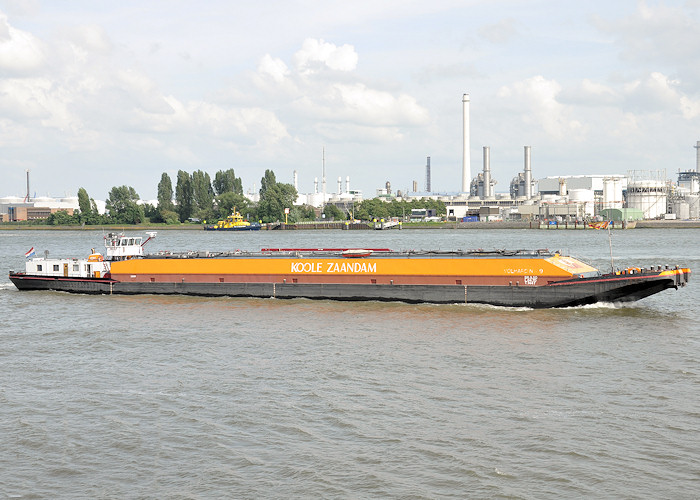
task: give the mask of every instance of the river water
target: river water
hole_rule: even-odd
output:
[[[46,248],[52,257],[84,256],[102,244],[102,231],[0,231],[0,495],[5,498],[306,498],[698,498],[700,486],[700,230],[638,229],[612,232],[614,260],[622,267],[667,264],[688,266],[696,273],[686,288],[664,292],[628,306],[603,305],[557,310],[511,309],[472,305],[412,305],[395,303],[155,296],[84,296],[55,292],[18,292],[8,280],[6,271],[24,269],[24,254],[32,245],[40,256]],[[568,252],[606,270],[611,265],[606,231],[486,230],[404,230],[398,231],[271,231],[232,233],[161,231],[149,250],[258,250],[264,247],[385,247],[396,249],[546,248]]]

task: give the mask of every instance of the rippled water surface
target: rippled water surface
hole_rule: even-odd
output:
[[[24,252],[32,246],[55,257],[82,256],[102,242],[102,231],[0,231],[0,495],[8,498],[696,498],[700,489],[700,230],[638,229],[613,233],[614,259],[621,265],[683,264],[696,272],[685,289],[667,291],[626,307],[608,305],[557,310],[506,309],[483,306],[157,296],[84,296],[53,292],[18,292],[7,279],[7,270],[24,268]],[[387,247],[396,249],[539,248],[562,249],[603,268],[610,267],[607,232],[587,231],[489,230],[402,231],[391,232],[324,231],[230,234],[162,230],[149,250],[228,250],[270,247]]]

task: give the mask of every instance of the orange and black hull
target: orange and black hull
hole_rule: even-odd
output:
[[[690,273],[688,269],[640,269],[604,275],[575,259],[554,254],[500,255],[466,255],[454,253],[377,255],[369,258],[344,258],[340,256],[305,255],[298,252],[271,254],[159,256],[113,262],[110,274],[102,279],[68,279],[32,276],[21,273],[11,273],[10,278],[20,290],[60,290],[79,293],[128,294],[177,294],[211,296],[397,301],[413,303],[480,303],[500,306],[537,308],[574,306],[603,302],[632,302],[669,288],[677,288],[686,284]]]

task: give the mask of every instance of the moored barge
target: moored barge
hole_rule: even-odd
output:
[[[631,268],[605,273],[575,258],[546,250],[396,251],[387,249],[315,248],[267,248],[260,251],[157,253],[144,255],[141,239],[112,234],[106,237],[106,257],[94,252],[86,259],[30,259],[24,272],[10,272],[9,277],[19,290],[58,290],[80,293],[111,294],[180,294],[184,295],[398,301],[413,303],[480,303],[500,306],[537,308],[577,306],[601,302],[621,303],[635,301],[670,288],[676,289],[687,284],[691,270],[677,266],[656,266],[649,268]]]

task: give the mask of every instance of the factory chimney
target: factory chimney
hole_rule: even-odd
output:
[[[524,195],[526,199],[530,199],[532,196],[532,186],[531,163],[531,146],[524,146],[524,184],[525,182],[524,191]]]
[[[429,193],[431,192],[431,173],[430,160],[430,156],[427,157],[426,172],[426,192]]]
[[[340,176],[338,177],[337,186],[337,193],[338,195],[342,194],[342,177]]]
[[[325,147],[323,147],[322,152],[322,182],[323,200],[323,204],[325,207],[326,199],[326,183],[325,162]]]
[[[700,141],[696,141],[696,146],[694,146],[696,150],[696,172],[700,173]]]
[[[490,149],[488,146],[484,146],[483,149],[483,197],[488,198],[492,197],[491,188],[491,182],[490,159]]]
[[[315,177],[314,180],[314,193],[317,194],[319,193],[318,182],[318,177]]]
[[[27,169],[26,172],[26,188],[27,188],[25,201],[28,202],[30,201],[30,192],[29,169]]]
[[[461,191],[465,193],[469,193],[470,189],[471,174],[470,171],[470,158],[469,154],[470,148],[469,111],[470,99],[468,94],[463,94],[463,147],[462,182]]]
[[[298,174],[297,170],[294,170],[293,173],[293,183],[294,187],[297,191],[298,193]]]
[[[349,193],[350,191],[350,177],[348,176],[346,176],[346,190],[345,188],[346,193]]]

